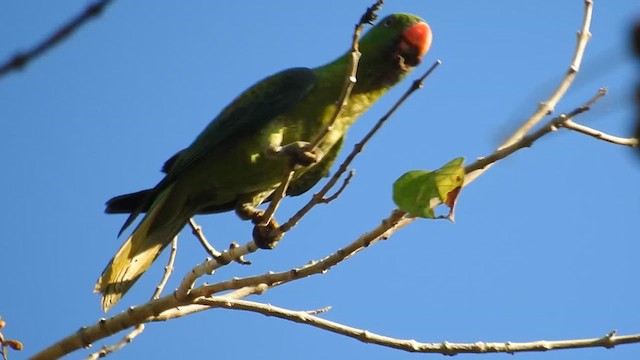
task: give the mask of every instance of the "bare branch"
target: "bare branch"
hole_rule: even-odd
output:
[[[119,350],[123,348],[128,344],[132,342],[135,338],[143,332],[145,328],[145,324],[139,324],[131,331],[124,336],[121,340],[114,344],[109,346],[103,346],[100,350],[93,353],[86,357],[86,360],[93,360],[105,357],[109,354]]]
[[[332,306],[325,306],[327,307],[317,309],[304,311],[306,313],[310,315],[315,315],[328,312],[332,309]]]
[[[414,218],[405,217],[406,213],[400,210],[395,210],[375,228],[369,232],[362,235],[352,243],[319,261],[315,261],[298,268],[282,272],[270,272],[265,274],[243,278],[237,278],[209,285],[204,285],[190,291],[188,295],[191,299],[207,297],[220,292],[237,289],[246,289],[258,286],[261,293],[272,287],[279,286],[292,281],[313,275],[324,273],[332,267],[347,259],[361,250],[371,245],[379,240],[388,238],[394,232],[412,222]],[[169,317],[169,312],[165,312],[155,320],[167,320],[174,317],[180,317],[188,314],[193,311],[200,311],[205,310],[199,306],[191,307],[183,306],[177,311],[171,311]]]
[[[487,157],[481,158],[465,167],[466,174],[485,170],[497,161],[502,159],[523,148],[532,146],[535,141],[548,134],[555,131],[560,127],[563,127],[565,123],[580,114],[589,110],[594,103],[607,93],[604,89],[600,89],[596,95],[582,106],[575,109],[567,114],[562,114],[550,121],[535,132],[521,138],[516,142],[506,147],[502,147]],[[465,187],[469,183],[465,180]]]
[[[200,298],[201,293],[220,291],[221,285],[208,285],[192,290],[190,296],[178,297],[178,291],[136,307],[132,307],[127,310],[108,319],[102,319],[96,324],[83,328],[71,335],[53,344],[33,356],[33,360],[57,358],[81,348],[86,347],[99,340],[112,335],[130,327],[152,321],[161,321],[176,317],[180,317],[196,311],[204,310],[201,305],[193,305],[196,298]],[[362,235],[355,241],[331,255],[319,261],[289,272],[263,275],[266,280],[273,281],[273,286],[277,286],[292,280],[316,274],[321,274],[335,265],[345,260],[366,247],[382,239],[386,239],[390,234],[414,220],[404,216],[404,212],[396,210],[378,226],[371,231]],[[236,287],[227,286],[227,289],[242,288],[236,292],[226,296],[230,298],[234,295],[240,297],[265,291],[269,287],[263,283],[256,283],[254,278],[254,284],[242,284]],[[175,317],[169,317],[172,313]],[[241,284],[239,279],[237,284]]]
[[[212,307],[216,307],[254,312],[295,322],[316,327],[325,330],[353,338],[360,341],[411,352],[430,353],[437,353],[445,355],[454,355],[464,353],[503,353],[512,354],[518,352],[542,352],[552,350],[598,347],[612,348],[617,345],[640,343],[640,334],[617,336],[614,331],[599,338],[548,341],[544,340],[529,342],[491,342],[457,343],[444,342],[438,343],[422,343],[412,339],[399,339],[381,335],[362,329],[351,327],[315,316],[304,311],[294,311],[266,304],[243,300],[234,300],[222,297],[214,297],[197,300],[202,304],[206,304]]]
[[[178,237],[177,236],[172,240],[169,258],[166,266],[165,266],[163,275],[150,300],[158,299],[161,294],[168,280],[173,272],[174,268],[175,259],[177,252]]]
[[[626,138],[614,136],[592,128],[576,123],[571,120],[566,120],[561,126],[561,127],[581,133],[595,138],[601,140],[614,144],[632,147],[638,147],[638,138]]]
[[[351,170],[346,177],[343,182],[339,189],[332,195],[328,197],[323,197],[319,202],[327,204],[334,200],[338,198],[348,185],[355,174],[355,170]]]
[[[181,317],[198,312],[211,309],[210,306],[199,304],[193,302],[186,305],[173,308],[166,310],[148,321],[165,321]],[[248,286],[231,292],[219,297],[234,299],[240,299],[252,295],[259,295],[266,291],[269,287],[265,284],[260,284],[252,286]]]
[[[291,169],[286,169],[284,174],[282,180],[279,185],[273,193],[271,201],[268,206],[263,215],[260,223],[263,225],[269,224],[273,218],[275,213],[284,197],[294,175],[295,172],[292,167]]]
[[[202,230],[202,227],[196,224],[193,218],[190,218],[188,222],[191,228],[193,233],[199,241],[207,253],[213,258],[219,257],[222,254],[214,248],[210,244],[207,240]]]
[[[227,250],[223,251],[219,256],[213,259],[207,259],[202,263],[194,267],[183,279],[175,293],[175,296],[181,300],[185,300],[192,290],[196,280],[202,276],[207,275],[211,275],[217,269],[228,264],[232,261],[241,261],[243,256],[254,252],[258,250],[258,248],[254,241],[251,241],[242,246],[231,247]]]
[[[17,54],[12,58],[0,64],[0,78],[10,72],[24,68],[30,62],[47,51],[54,47],[80,28],[85,23],[101,14],[106,7],[113,1],[111,0],[98,0],[91,4],[81,13],[73,18],[50,35],[40,43],[28,50]]]
[[[581,29],[578,33],[577,42],[572,61],[567,72],[562,80],[549,99],[539,105],[538,110],[517,129],[503,144],[498,147],[499,150],[512,145],[521,139],[536,125],[546,116],[552,113],[557,105],[571,85],[579,70],[587,43],[591,36],[590,29],[592,16],[593,4],[593,0],[584,0],[584,12],[583,21]],[[465,184],[471,183],[491,167],[487,166],[472,173],[468,173],[465,179]]]

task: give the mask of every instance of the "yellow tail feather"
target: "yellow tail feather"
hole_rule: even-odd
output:
[[[150,210],[132,234],[121,247],[105,269],[95,285],[94,292],[102,294],[102,309],[106,312],[121,299],[128,290],[151,265],[163,250],[184,225],[184,221],[174,218],[171,224],[154,224],[160,212],[174,209],[166,209],[164,205],[172,188],[170,187],[161,193],[151,206]],[[167,216],[162,216],[164,221]]]

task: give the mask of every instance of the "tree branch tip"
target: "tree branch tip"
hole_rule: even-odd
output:
[[[332,306],[325,306],[325,307],[318,309],[304,311],[305,314],[310,315],[315,315],[328,312],[329,311],[332,309]]]
[[[420,88],[422,86],[422,82],[432,73],[442,64],[442,61],[438,59],[434,62],[424,74],[418,78],[420,84]],[[416,82],[414,82],[413,86],[412,84],[412,90],[415,86]]]
[[[366,24],[373,24],[377,18],[377,16],[376,11],[380,10],[384,2],[383,0],[377,0],[374,4],[367,8],[365,12],[362,16],[359,22],[356,26],[356,28],[357,28]]]

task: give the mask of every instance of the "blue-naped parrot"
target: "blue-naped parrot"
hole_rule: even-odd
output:
[[[327,127],[335,110],[349,67],[350,51],[328,64],[315,68],[293,68],[272,75],[260,81],[241,94],[218,115],[190,145],[173,156],[164,164],[165,177],[152,189],[115,197],[107,202],[106,213],[131,213],[121,232],[141,213],[147,213],[104,270],[95,287],[95,291],[102,294],[102,308],[106,312],[123,296],[195,214],[221,212],[235,210],[244,218],[254,218],[261,213],[254,208],[267,200],[282,181],[286,169],[292,165],[291,154],[302,154],[298,160],[304,165],[297,168],[287,194],[297,195],[305,192],[325,176],[340,150],[347,128],[381,96],[405,77],[418,64],[431,45],[433,32],[424,20],[411,14],[393,14],[381,20],[363,36],[358,47],[362,54],[357,71],[357,80],[347,104],[331,130],[314,150],[304,147]]]

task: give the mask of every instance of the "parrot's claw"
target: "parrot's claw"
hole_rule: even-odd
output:
[[[323,151],[317,147],[311,147],[309,142],[298,141],[287,145],[279,147],[274,147],[269,149],[268,154],[273,157],[286,156],[291,162],[295,168],[302,167],[307,167],[320,161],[324,155]]]
[[[284,233],[279,230],[279,226],[276,221],[272,219],[267,225],[259,224],[255,225],[252,233],[254,241],[259,248],[268,250],[274,248],[279,240],[283,237]]]
[[[237,205],[235,209],[236,214],[243,220],[252,220],[255,224],[263,217],[264,211],[256,208],[255,206],[250,203],[242,203]]]
[[[235,210],[237,215],[244,220],[250,220],[255,224],[252,236],[257,246],[262,249],[273,249],[279,240],[283,237],[284,233],[280,231],[278,223],[273,218],[266,224],[262,224],[264,212],[249,203],[238,204]]]

